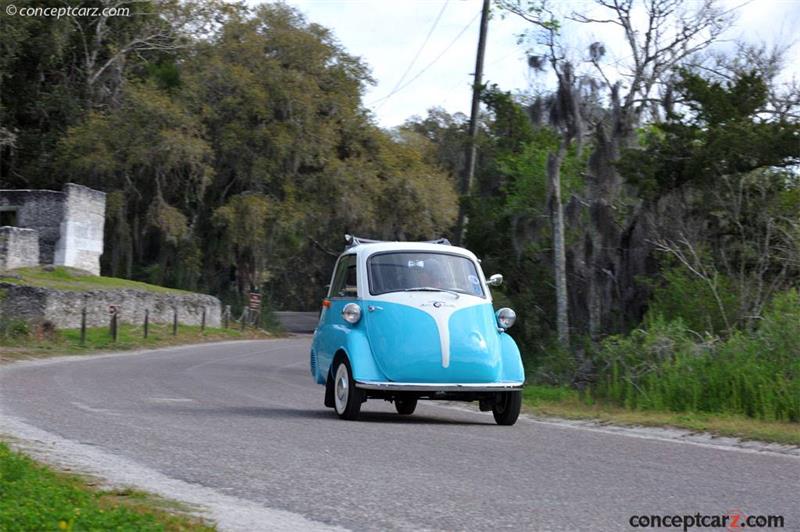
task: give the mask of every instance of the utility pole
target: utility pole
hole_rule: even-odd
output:
[[[460,245],[464,239],[467,222],[468,222],[465,203],[473,184],[476,160],[476,142],[481,89],[486,40],[487,35],[490,0],[483,0],[478,47],[474,77],[472,101],[469,129],[469,143],[467,151],[467,158],[464,172],[460,184],[461,199],[458,216],[455,238],[456,244]]]

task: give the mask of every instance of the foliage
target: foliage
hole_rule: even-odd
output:
[[[685,112],[672,112],[667,122],[652,125],[645,137],[645,149],[628,149],[619,164],[622,174],[647,197],[662,195],[689,183],[699,187],[715,187],[722,177],[745,173],[762,167],[784,167],[796,164],[800,155],[800,124],[783,120],[769,120],[759,113],[766,108],[768,91],[764,80],[755,73],[741,73],[727,83],[711,80],[689,70],[682,70],[675,90],[684,98]]]
[[[596,398],[610,401],[633,409],[728,413],[769,420],[800,421],[800,345],[797,339],[800,334],[800,299],[796,291],[789,291],[776,298],[757,331],[749,334],[739,332],[724,340],[711,335],[701,336],[687,328],[681,320],[667,321],[660,317],[653,317],[645,328],[635,330],[628,336],[613,336],[604,341],[597,354],[598,379],[593,389]]]
[[[800,445],[800,424],[782,421],[767,421],[734,414],[717,414],[697,412],[678,412],[643,410],[629,410],[611,403],[593,400],[591,395],[580,393],[571,387],[536,384],[528,384],[523,391],[524,403],[528,410],[537,415],[567,419],[586,420],[591,423],[626,425],[638,428],[643,426],[658,427],[676,427],[695,432],[710,433],[715,435],[791,445]]]
[[[765,112],[771,104],[766,100],[772,90],[761,77],[752,72],[737,72],[731,81],[723,82],[684,70],[676,87],[683,99],[683,114],[673,113],[667,122],[650,126],[643,134],[644,148],[626,151],[619,164],[622,173],[656,211],[667,213],[655,216],[654,241],[658,250],[663,251],[694,277],[696,293],[715,298],[716,310],[702,302],[693,310],[686,308],[683,317],[694,328],[722,332],[736,325],[752,329],[774,292],[788,288],[800,278],[797,259],[800,255],[800,242],[798,230],[798,183],[795,165],[800,155],[800,126],[786,117]],[[711,321],[701,327],[697,319],[704,305]],[[664,290],[658,292],[656,307],[666,305]],[[674,316],[674,311],[665,309],[665,315]],[[727,299],[723,302],[716,283]],[[719,317],[727,323],[720,329]]]
[[[732,279],[722,276],[717,280],[718,288],[723,308],[722,312],[707,283],[680,266],[671,266],[661,271],[660,275],[661,281],[655,284],[649,303],[648,317],[660,316],[669,322],[681,320],[689,330],[714,334],[724,334],[728,331],[727,316],[736,318],[741,307]]]
[[[26,321],[13,319],[0,319],[0,341],[15,341],[22,338],[28,337],[30,334],[30,327]]]
[[[145,17],[67,19],[18,17],[0,43],[4,47],[0,75],[0,187],[57,188],[69,180],[108,192],[107,222],[103,272],[172,287],[206,291],[237,305],[253,286],[272,292],[274,302],[300,309],[315,306],[331,266],[330,249],[339,251],[345,231],[383,238],[431,238],[446,233],[455,215],[456,199],[452,180],[432,157],[432,141],[409,131],[391,134],[376,127],[360,102],[365,85],[371,83],[367,66],[343,49],[327,28],[307,22],[299,12],[281,3],[250,8],[213,0],[137,2],[135,9],[150,13]],[[267,209],[252,205],[260,197]]]
[[[60,266],[58,267],[36,267],[15,269],[12,276],[3,276],[0,280],[4,283],[50,288],[60,290],[68,290],[83,291],[109,289],[133,289],[154,292],[179,294],[183,291],[145,283],[118,278],[89,275],[82,271]]]
[[[227,252],[220,258],[229,265],[235,265],[242,291],[249,291],[262,284],[267,274],[265,262],[266,258],[268,230],[273,215],[271,202],[267,196],[256,194],[234,196],[223,206],[214,211],[212,222],[222,233],[221,240],[224,244]]]
[[[119,502],[122,498],[115,493],[92,490],[85,482],[75,476],[61,474],[38,464],[24,455],[11,451],[6,444],[0,442],[0,529],[10,531],[39,530],[110,530],[171,531],[188,530],[209,531],[214,529],[187,518],[177,517],[148,506],[142,494],[137,497],[145,502],[124,504]]]

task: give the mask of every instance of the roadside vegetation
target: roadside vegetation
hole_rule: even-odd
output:
[[[9,272],[0,273],[0,283],[5,283],[61,290],[79,291],[111,289],[132,289],[160,293],[186,294],[186,291],[135,281],[113,277],[95,276],[81,270],[60,266],[45,266],[32,268],[19,268]]]
[[[535,413],[573,418],[590,418],[627,424],[668,425],[695,430],[704,430],[721,435],[800,445],[800,295],[793,290],[774,297],[757,328],[750,330],[735,330],[724,338],[707,332],[701,334],[692,329],[679,317],[667,319],[661,314],[648,315],[642,326],[629,333],[607,337],[594,349],[592,360],[596,370],[592,381],[583,383],[579,390],[572,386],[542,384],[545,375],[551,380],[557,380],[553,360],[530,364],[540,373],[531,375],[534,383],[525,390],[525,400]],[[561,370],[569,373],[573,370],[570,360]]]
[[[203,330],[198,326],[179,325],[177,335],[173,335],[172,325],[150,324],[147,339],[143,337],[143,326],[119,325],[117,342],[114,341],[108,327],[87,328],[85,344],[81,345],[80,329],[67,329],[44,332],[21,321],[0,321],[0,364],[18,360],[56,356],[89,354],[99,352],[122,351],[140,349],[150,349],[187,344],[230,340],[261,339],[273,338],[281,333],[279,329],[268,332],[262,329],[249,328],[242,332],[238,325],[232,322],[232,328],[207,328]]]
[[[610,402],[598,400],[569,386],[556,386],[536,384],[526,385],[523,394],[524,410],[538,416],[590,421],[605,424],[652,427],[672,427],[697,432],[709,433],[715,436],[728,437],[789,445],[800,446],[800,424],[791,422],[761,420],[750,418],[740,414],[714,413],[689,411],[675,412],[664,410],[635,410]]]
[[[46,531],[117,530],[134,530],[140,532],[212,532],[216,528],[182,512],[179,505],[141,492],[125,489],[104,489],[99,487],[90,479],[71,474],[62,473],[40,464],[20,453],[12,451],[7,444],[0,443],[0,530],[9,532]]]

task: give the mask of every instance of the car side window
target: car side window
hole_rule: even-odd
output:
[[[337,298],[353,298],[357,297],[357,279],[356,256],[355,254],[344,256],[338,263],[335,276],[331,288],[330,297]]]

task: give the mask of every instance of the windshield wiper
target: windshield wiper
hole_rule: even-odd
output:
[[[448,289],[432,287],[415,287],[413,288],[407,288],[402,291],[409,292],[418,291],[445,292],[453,294],[458,300],[459,296],[459,292],[464,293],[468,293],[464,291],[457,291],[457,289]]]

